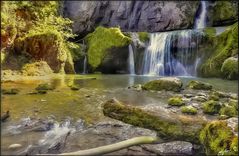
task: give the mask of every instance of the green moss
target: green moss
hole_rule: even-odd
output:
[[[44,84],[39,84],[35,89],[38,91],[42,91],[53,90],[53,87],[51,86],[47,83],[42,83]]]
[[[19,89],[13,88],[11,89],[3,89],[1,90],[2,94],[14,95],[19,93],[21,91]]]
[[[131,39],[123,34],[119,28],[105,28],[100,26],[96,28],[94,32],[87,35],[86,37],[88,50],[87,52],[88,58],[88,62],[91,66],[94,70],[95,69],[99,66],[109,50],[112,48],[116,47],[123,47],[128,45],[131,43]]]
[[[223,64],[221,69],[222,75],[223,78],[231,80],[237,80],[238,78],[238,59],[236,58],[231,57],[227,59],[226,59]]]
[[[205,126],[200,133],[200,142],[204,145],[206,152],[207,155],[216,155],[223,152],[224,151],[228,151],[232,154],[234,155],[237,154],[237,150],[235,150],[233,149],[239,147],[237,146],[239,145],[235,144],[234,135],[231,129],[228,127],[226,122],[224,121],[212,121]]]
[[[139,37],[140,41],[144,42],[149,41],[149,34],[146,32],[138,32]]]
[[[216,29],[212,27],[208,27],[204,29],[203,30],[203,31],[206,36],[207,37],[212,38],[210,37],[215,37],[216,33]]]
[[[187,87],[191,89],[202,90],[211,90],[212,89],[212,85],[210,85],[210,84],[199,81],[195,81],[194,80],[190,81],[187,85]]]
[[[182,97],[172,97],[168,99],[168,104],[172,106],[181,106],[185,104],[182,99]]]
[[[184,106],[182,107],[181,108],[181,112],[187,114],[191,114],[192,115],[197,114],[197,109],[191,106]]]
[[[234,6],[232,1],[216,1],[215,6],[213,8],[213,17],[212,15],[213,21],[221,21],[234,19],[236,20],[238,18],[237,13],[238,8],[235,6],[239,4],[234,4]]]
[[[211,55],[209,55],[207,59],[200,67],[200,75],[204,77],[225,77],[225,75],[222,75],[221,69],[224,61],[229,57],[237,55],[238,51],[238,22],[233,25],[229,27],[226,31],[216,37],[212,46],[212,51]]]
[[[236,100],[230,99],[228,105],[234,107],[237,111],[238,109],[238,101]]]
[[[209,96],[209,100],[219,101],[219,96],[215,95],[213,95],[213,94]]]
[[[207,114],[211,114],[211,115],[219,113],[219,111],[221,107],[219,103],[215,101],[211,100],[206,102],[205,101],[202,105],[204,106],[202,106],[203,112]]]
[[[177,139],[189,140],[193,142],[198,142],[198,135],[201,127],[200,124],[202,123],[197,123],[197,125],[191,126],[187,124],[185,124],[175,120],[170,120],[145,111],[139,108],[126,105],[123,104],[113,99],[108,101],[102,106],[104,107],[103,111],[104,115],[124,122],[132,125],[146,128],[151,129],[157,131],[158,135],[163,138],[172,140]]]
[[[238,115],[238,113],[235,107],[231,106],[225,106],[221,108],[219,112],[220,115],[225,115],[229,117],[234,117]]]
[[[150,81],[144,84],[142,87],[143,90],[151,90],[162,91],[160,90],[172,91],[179,92],[181,90],[182,86],[183,85],[181,81],[177,79],[175,80],[176,79],[164,78],[160,78],[162,79]]]

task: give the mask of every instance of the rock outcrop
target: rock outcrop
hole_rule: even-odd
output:
[[[73,30],[76,34],[85,34],[90,31],[94,30],[95,26],[100,25],[111,27],[119,26],[124,31],[140,31],[155,32],[160,31],[191,28],[193,25],[194,18],[200,2],[192,1],[193,2],[187,1],[168,2],[164,1],[90,1],[72,2],[65,1],[64,8],[64,16],[69,18],[74,21]]]

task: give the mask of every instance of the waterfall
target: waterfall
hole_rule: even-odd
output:
[[[198,64],[197,57],[197,45],[200,40],[201,32],[192,30],[184,30],[182,31],[177,31],[157,33],[150,34],[150,41],[148,46],[145,51],[143,61],[143,67],[142,74],[146,75],[150,75],[171,76],[173,75],[178,76],[196,76],[196,68]]]
[[[128,69],[130,74],[135,74],[135,70],[134,59],[134,55],[132,45],[130,44],[128,48],[129,48],[128,64]]]
[[[201,10],[199,15],[197,19],[196,17],[194,28],[197,29],[201,29],[206,27],[207,9],[206,11],[207,6],[206,5],[206,1],[200,1],[200,5],[201,7],[200,11]]]
[[[83,65],[83,74],[86,74],[87,72],[87,56],[85,54]]]

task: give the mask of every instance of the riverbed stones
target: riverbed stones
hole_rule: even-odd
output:
[[[150,81],[144,84],[142,87],[143,90],[149,90],[162,91],[160,90],[172,91],[179,92],[182,88],[183,84],[181,80],[179,78],[173,77],[163,77],[165,78],[161,78],[157,80]]]
[[[212,89],[212,85],[208,84],[210,83],[205,83],[200,81],[191,80],[193,81],[190,81],[187,85],[188,88],[198,90],[211,90]]]

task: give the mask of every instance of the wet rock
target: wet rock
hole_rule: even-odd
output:
[[[28,64],[25,64],[22,69],[21,71],[23,75],[28,76],[42,76],[46,75],[53,74],[53,72],[51,68],[49,66],[45,61],[39,61],[37,62],[32,63]]]
[[[173,91],[177,92],[181,90],[183,84],[181,80],[175,77],[164,77],[166,78],[161,78],[157,80],[150,81],[143,85],[142,88],[144,90],[154,90],[159,91],[164,90],[169,91]]]
[[[72,90],[75,90],[76,91],[80,89],[78,86],[74,85],[70,86],[71,91]]]
[[[6,120],[6,119],[10,117],[10,112],[8,110],[5,114],[4,112],[2,116],[1,114],[1,122],[5,122]]]
[[[171,141],[173,142],[169,142],[155,145],[143,145],[143,148],[147,149],[147,150],[157,154],[158,155],[193,155],[193,146],[190,142],[180,141]]]
[[[187,86],[188,88],[198,90],[211,90],[212,89],[212,85],[210,85],[210,84],[199,81],[193,81],[195,80],[191,81],[187,84]]]
[[[23,147],[22,146],[21,144],[12,144],[10,145],[9,145],[8,149],[13,150]]]
[[[194,95],[192,94],[184,94],[185,97],[188,98],[194,97]]]
[[[203,96],[196,96],[191,99],[199,102],[203,102],[208,101],[206,100],[208,99]]]
[[[137,91],[141,91],[142,89],[142,85],[141,84],[138,84],[128,87],[128,89],[132,89]]]

